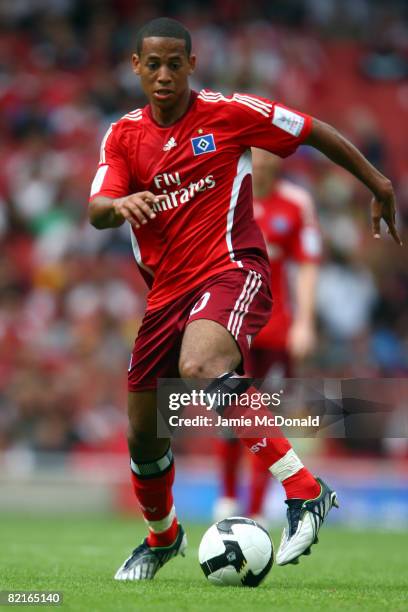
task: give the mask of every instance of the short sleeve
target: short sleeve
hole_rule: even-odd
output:
[[[91,186],[90,200],[97,196],[101,195],[114,198],[125,196],[130,193],[130,174],[126,158],[120,145],[119,134],[116,124],[112,124],[106,133],[101,144],[99,165]]]
[[[286,157],[294,153],[299,145],[306,139],[312,128],[312,117],[308,115],[287,107],[279,103],[255,96],[249,96],[245,94],[234,94],[232,119],[234,123],[234,130],[240,143],[244,146],[262,148],[281,157]]]

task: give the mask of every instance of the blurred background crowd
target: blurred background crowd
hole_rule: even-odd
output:
[[[60,0],[0,0],[0,449],[69,450],[125,450],[124,435],[127,361],[144,309],[145,289],[133,261],[128,227],[100,232],[88,225],[86,212],[89,187],[96,168],[99,144],[110,122],[146,103],[129,65],[137,29],[149,19],[164,15],[180,19],[190,30],[198,59],[193,88],[207,87],[222,92],[242,91],[267,96],[333,124],[356,144],[374,164],[393,180],[398,199],[398,223],[403,239],[407,243],[408,201],[408,4],[403,0],[230,0],[216,1]],[[324,237],[324,253],[317,299],[319,345],[315,356],[304,369],[307,375],[331,377],[406,377],[408,370],[408,273],[406,247],[397,248],[387,236],[380,242],[372,240],[369,219],[369,194],[358,182],[306,146],[284,164],[284,174],[309,189],[315,199]]]

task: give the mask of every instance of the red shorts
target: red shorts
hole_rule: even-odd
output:
[[[249,356],[250,347],[252,339],[270,318],[272,302],[268,279],[253,270],[239,269],[222,273],[206,280],[203,285],[182,296],[172,303],[162,308],[146,312],[133,349],[128,374],[128,390],[133,392],[155,390],[158,378],[179,378],[178,363],[182,339],[186,326],[192,321],[198,319],[212,320],[224,326],[235,339],[242,355],[241,372],[245,371]]]

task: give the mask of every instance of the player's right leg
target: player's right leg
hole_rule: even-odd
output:
[[[148,535],[141,545],[137,547],[116,573],[115,578],[119,580],[141,580],[153,578],[159,568],[176,554],[182,554],[186,546],[184,533],[176,518],[172,492],[174,477],[174,460],[168,439],[157,439],[156,382],[158,378],[170,378],[178,375],[177,362],[181,337],[179,322],[182,317],[182,312],[179,302],[175,301],[171,306],[158,310],[146,312],[135,343],[128,372],[128,412],[129,420],[128,441],[130,457],[131,478],[135,494],[148,527]]]
[[[115,580],[139,580],[152,579],[160,568],[169,560],[178,554],[183,555],[187,544],[184,532],[176,517],[172,491],[174,479],[174,461],[168,439],[158,439],[156,431],[156,394],[153,390],[144,392],[129,393],[128,408],[129,419],[128,442],[130,455],[131,477],[134,491],[150,533],[141,544],[135,548],[116,573]]]

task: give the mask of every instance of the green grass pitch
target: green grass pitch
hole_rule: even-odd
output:
[[[180,612],[217,612],[227,610],[234,612],[281,611],[360,610],[408,610],[408,579],[407,566],[408,533],[356,532],[330,527],[322,528],[320,544],[314,547],[311,557],[303,557],[298,566],[274,567],[262,585],[255,589],[216,587],[206,581],[197,561],[197,550],[201,535],[207,526],[185,525],[189,539],[188,556],[170,561],[159,573],[154,581],[143,583],[119,583],[112,579],[113,573],[143,537],[145,529],[141,522],[133,519],[68,517],[54,518],[12,517],[0,516],[0,590],[61,590],[64,594],[63,606],[41,606],[41,608],[90,612],[109,611]],[[273,532],[272,537],[276,546],[280,534]]]

